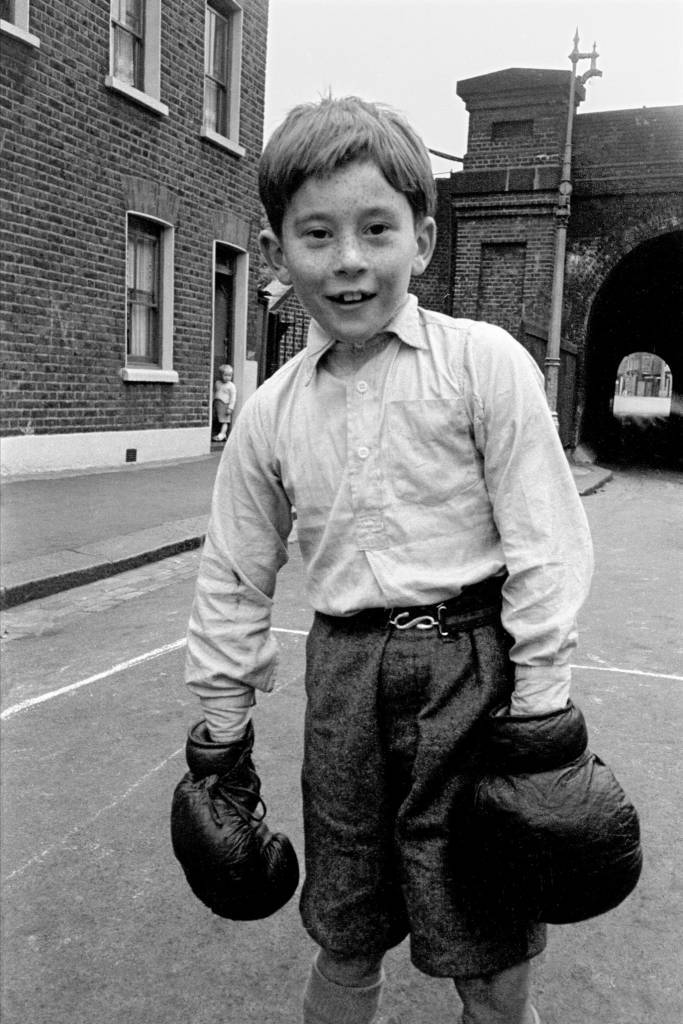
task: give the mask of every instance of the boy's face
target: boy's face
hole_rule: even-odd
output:
[[[292,284],[302,304],[323,329],[336,340],[360,345],[381,332],[405,300],[411,275],[421,274],[429,263],[435,243],[436,229],[433,219],[426,217],[416,222],[406,197],[391,186],[373,162],[355,162],[339,169],[326,178],[308,178],[291,199],[284,217],[280,239],[270,229],[261,233],[261,246],[265,257],[281,284]]]
[[[227,383],[231,381],[233,377],[233,368],[224,368],[221,372],[223,381]]]

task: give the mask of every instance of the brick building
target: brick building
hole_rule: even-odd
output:
[[[562,317],[559,416],[561,435],[568,449],[584,441],[608,456],[615,432],[612,403],[618,368],[623,358],[634,352],[651,352],[671,367],[674,395],[667,443],[673,451],[680,442],[683,376],[683,106],[675,106],[574,115],[571,210],[568,225]],[[454,315],[491,320],[509,329],[532,353],[542,368],[545,362],[555,250],[557,202],[569,104],[571,71],[508,69],[459,82],[457,91],[469,111],[468,145],[463,170],[439,181],[438,248],[427,274],[414,283],[421,303]],[[576,92],[577,108],[585,94],[579,83]]]
[[[1,0],[0,23],[3,144],[2,201],[3,315],[2,444],[3,472],[12,474],[191,456],[210,451],[212,380],[217,364],[233,362],[240,402],[255,389],[257,380],[261,315],[255,273],[260,212],[256,181],[262,139],[268,0],[53,0]]]

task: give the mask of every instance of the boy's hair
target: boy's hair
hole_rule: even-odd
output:
[[[420,138],[403,116],[389,107],[351,96],[340,98],[325,97],[318,103],[301,104],[292,109],[270,138],[262,155],[259,168],[259,191],[272,230],[279,238],[288,202],[309,177],[324,177],[352,162],[366,160],[375,163],[390,185],[405,196],[416,218],[433,215],[436,204],[436,193],[428,151]]]
[[[218,370],[221,374],[224,370],[228,370],[232,371],[234,367],[230,364],[225,363],[227,364],[221,364],[218,368]]]

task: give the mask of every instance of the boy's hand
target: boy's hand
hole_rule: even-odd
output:
[[[474,871],[483,892],[489,894],[493,904],[531,919],[553,923],[580,921],[616,907],[635,887],[642,867],[638,814],[609,768],[588,750],[586,725],[581,711],[569,702],[564,709],[544,715],[522,717],[495,713],[484,724],[483,744],[484,774],[476,786],[473,834]]]
[[[190,769],[175,789],[171,814],[171,833],[174,852],[195,895],[217,915],[236,920],[254,920],[270,916],[290,899],[299,884],[299,869],[296,854],[288,838],[282,833],[271,834],[265,822],[266,809],[260,795],[260,782],[251,758],[255,732],[251,721],[244,739],[235,744],[212,743],[205,722],[199,722],[190,731],[186,747],[186,758]]]

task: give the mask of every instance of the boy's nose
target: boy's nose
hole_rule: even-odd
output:
[[[348,236],[340,239],[337,251],[337,271],[347,274],[356,274],[365,269],[366,263],[363,247],[355,236]]]

